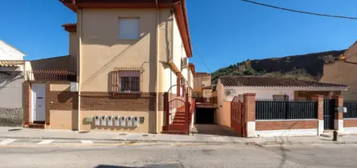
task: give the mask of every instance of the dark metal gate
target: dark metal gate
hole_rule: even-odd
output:
[[[324,129],[334,129],[335,110],[336,106],[336,100],[334,99],[325,99],[324,102]]]

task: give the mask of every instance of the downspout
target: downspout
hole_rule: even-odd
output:
[[[159,111],[159,92],[160,86],[159,88],[160,83],[159,76],[159,71],[160,49],[159,47],[160,43],[160,13],[159,0],[155,0],[156,6],[156,108],[155,106],[156,112],[156,133],[158,133],[160,132],[159,125],[160,127],[159,120],[160,122]]]
[[[79,36],[78,39],[78,54],[77,67],[77,71],[78,89],[78,110],[77,114],[78,114],[77,122],[78,126],[77,127],[78,131],[81,131],[81,127],[80,129],[81,123],[81,88],[81,58],[82,38],[82,27],[83,17],[83,13],[82,9],[79,9],[79,14],[80,12],[79,19],[79,30],[77,35]]]

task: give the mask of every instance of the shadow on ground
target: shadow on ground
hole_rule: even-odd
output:
[[[140,167],[132,167],[122,166],[106,165],[99,165],[94,168],[182,168],[184,167],[180,164],[178,163],[176,164],[158,164],[148,165]]]
[[[238,134],[231,129],[229,128],[223,127],[218,125],[210,124],[197,124],[195,125],[197,132],[197,134],[217,135],[222,136],[238,136]]]

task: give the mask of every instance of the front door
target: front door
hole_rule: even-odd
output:
[[[325,99],[324,104],[324,129],[325,129],[329,130],[334,129],[335,110],[336,106],[336,101],[333,99]]]
[[[32,84],[32,118],[33,122],[44,122],[45,120],[45,108],[46,110],[45,103],[45,97],[46,85],[44,84]]]

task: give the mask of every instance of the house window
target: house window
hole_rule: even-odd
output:
[[[119,39],[124,40],[134,40],[139,39],[139,18],[120,18],[119,21]]]
[[[112,81],[112,92],[115,93],[139,93],[140,91],[140,71],[136,70],[130,71],[132,70],[125,70],[121,71],[115,71],[111,73],[112,75],[111,79]]]

